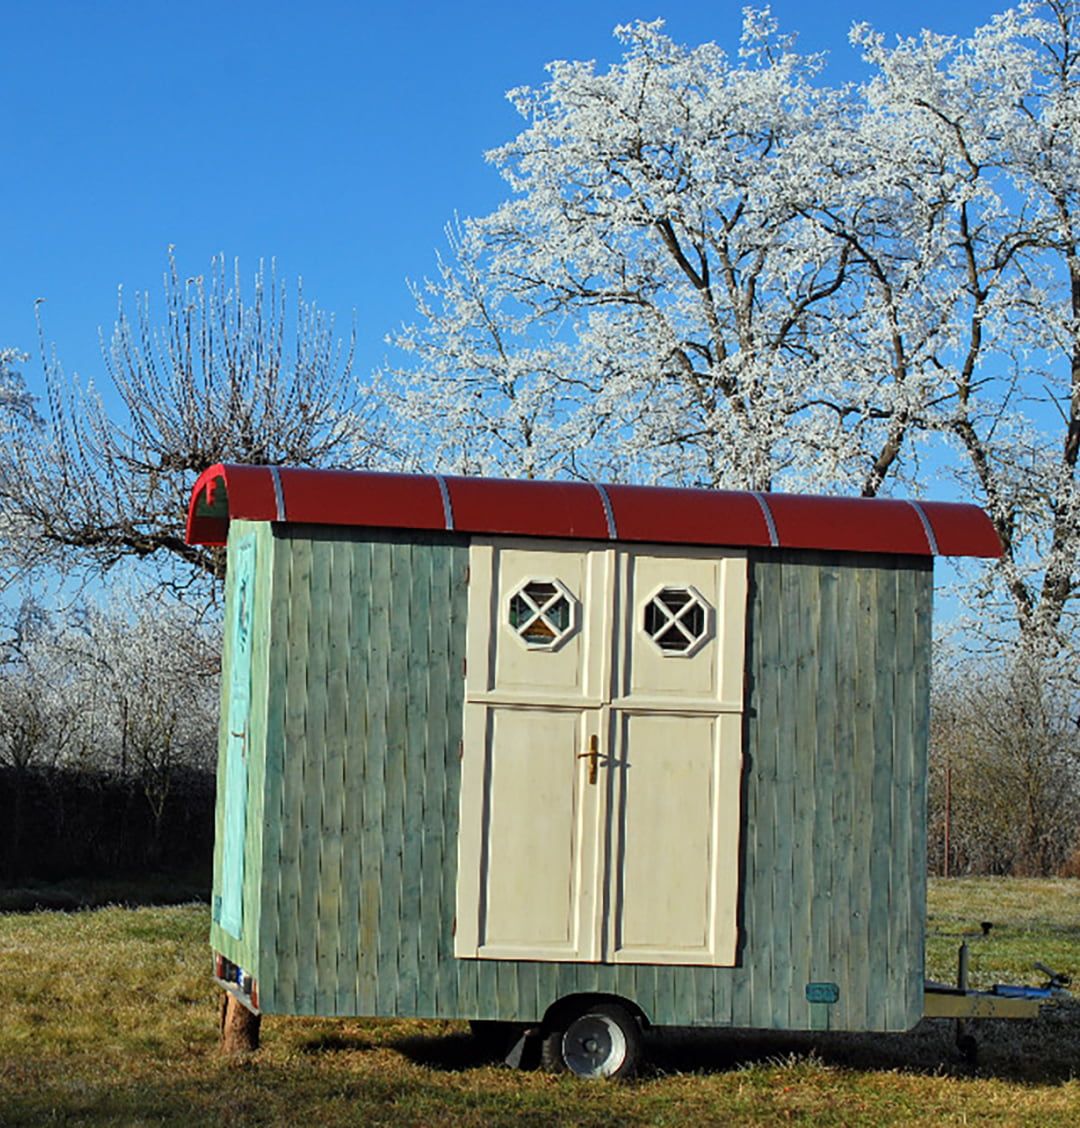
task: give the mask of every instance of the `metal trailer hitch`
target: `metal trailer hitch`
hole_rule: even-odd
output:
[[[971,990],[969,986],[970,940],[988,938],[994,923],[983,920],[978,933],[962,933],[958,954],[956,986],[927,980],[925,987],[925,1017],[952,1018],[956,1020],[955,1043],[960,1054],[968,1064],[973,1066],[977,1063],[978,1043],[972,1028],[972,1020],[991,1019],[1031,1020],[1038,1017],[1041,1007],[1068,993],[1071,976],[1055,971],[1044,963],[1036,962],[1032,967],[1047,977],[1042,986],[1018,984],[996,984],[988,991]]]

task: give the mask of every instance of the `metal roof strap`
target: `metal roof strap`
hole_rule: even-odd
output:
[[[591,483],[598,492],[600,496],[603,506],[608,530],[609,539],[613,541],[618,539],[616,523],[612,506],[606,489],[604,485],[597,483]]]
[[[446,531],[453,531],[455,527],[451,500],[447,484],[443,475],[434,475],[440,490],[444,514],[445,525]]]
[[[930,521],[922,507],[918,502],[908,499],[904,499],[916,512],[920,518],[930,551],[932,555],[936,556],[940,554],[938,544]]]
[[[285,503],[279,468],[276,466],[270,466],[269,468],[271,475],[274,489],[276,512],[276,520],[279,522],[286,522],[286,512]]]
[[[779,547],[780,544],[774,518],[764,493],[755,491],[752,494],[759,506],[766,522],[769,534],[771,547]]]

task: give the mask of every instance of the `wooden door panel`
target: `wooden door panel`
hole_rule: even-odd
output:
[[[580,864],[585,835],[595,834],[595,827],[582,826],[582,792],[585,775],[577,754],[585,744],[583,713],[564,711],[495,708],[490,710],[484,812],[479,955],[525,958],[579,959],[581,953],[582,877]]]
[[[713,555],[686,556],[662,549],[627,552],[623,569],[625,596],[621,651],[624,656],[617,698],[643,708],[650,704],[661,710],[694,706],[705,710],[740,709],[746,592],[746,558],[738,553],[718,559]]]
[[[726,965],[735,959],[740,795],[742,681],[746,585],[746,555],[657,547],[631,548],[493,541],[472,543],[455,953],[458,957]],[[588,750],[594,736],[599,752],[595,784],[589,782]]]
[[[596,692],[594,671],[590,670],[590,658],[596,658],[587,612],[593,600],[589,591],[589,555],[581,550],[541,551],[534,549],[496,548],[494,555],[494,597],[490,634],[492,653],[490,691],[523,695],[531,702],[539,696],[579,700]],[[552,587],[554,607],[550,620],[530,613],[530,606],[543,605],[543,597],[530,600],[530,592],[541,587]],[[537,637],[527,638],[531,625]]]
[[[604,814],[604,788],[589,783],[586,753],[591,735],[606,741],[600,707],[610,676],[610,613],[613,553],[576,545],[473,542],[470,552],[469,637],[463,753],[455,954],[464,957],[591,961],[600,957],[599,833]]]
[[[659,951],[706,955],[710,946],[710,883],[714,794],[714,727],[711,718],[660,717],[644,715],[624,718],[618,834],[619,838],[616,951],[625,956],[634,951]]]
[[[738,875],[740,757],[737,718],[648,713],[624,715],[620,723],[622,752],[619,764],[614,886],[613,954],[618,962],[731,964],[735,953],[735,903]]]

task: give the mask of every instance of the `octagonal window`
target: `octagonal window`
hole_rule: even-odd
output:
[[[558,580],[534,579],[525,583],[510,598],[508,612],[509,625],[528,647],[538,649],[552,649],[573,632],[576,618],[576,600]]]
[[[709,633],[710,607],[693,587],[661,587],[646,604],[644,610],[643,629],[655,646],[665,655],[687,655],[695,651]]]

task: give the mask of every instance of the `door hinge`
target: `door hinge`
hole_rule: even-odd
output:
[[[471,574],[471,567],[467,564],[464,569],[463,577],[463,581],[466,585],[470,582]]]
[[[459,741],[458,754],[459,761],[463,759],[464,747],[463,740]]]

